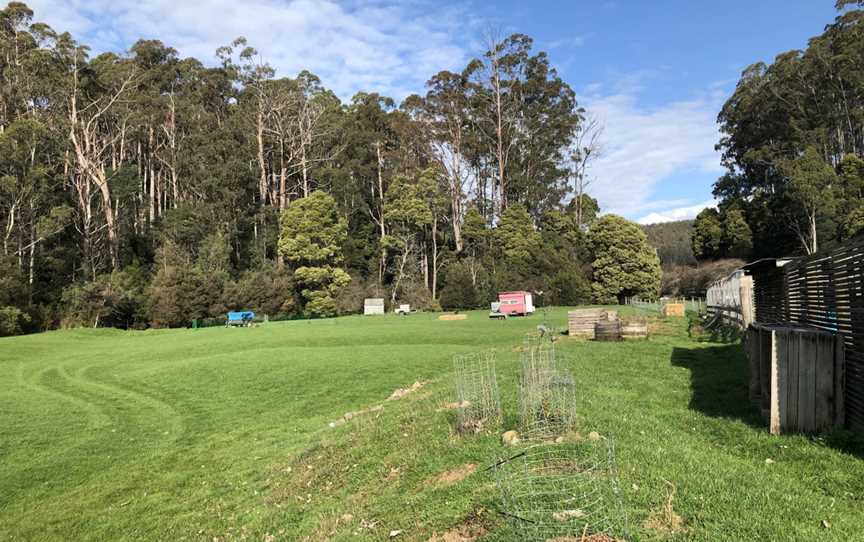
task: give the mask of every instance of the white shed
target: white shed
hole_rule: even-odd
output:
[[[385,307],[383,298],[367,298],[364,302],[364,315],[381,315],[385,314]]]

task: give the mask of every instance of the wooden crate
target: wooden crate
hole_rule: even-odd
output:
[[[685,303],[667,303],[663,305],[661,310],[661,314],[666,317],[671,316],[685,316]]]
[[[607,319],[607,310],[600,308],[590,308],[588,309],[579,309],[568,312],[568,335],[573,336],[582,337],[592,339],[595,337],[595,324],[599,321]]]
[[[595,340],[600,341],[620,341],[622,337],[621,330],[621,322],[616,319],[612,320],[604,320],[598,321],[595,325]]]
[[[775,435],[784,432],[817,432],[843,426],[845,421],[845,350],[842,338],[828,332],[816,329],[775,325],[751,325],[748,329],[745,347],[750,361],[751,375],[749,391],[751,399],[758,403],[764,416],[768,418],[770,432]]]
[[[630,320],[622,322],[621,329],[621,337],[625,340],[640,340],[648,338],[648,326],[647,321]]]

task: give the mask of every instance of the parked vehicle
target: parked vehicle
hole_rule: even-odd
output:
[[[522,291],[513,291],[509,292],[500,292],[498,295],[498,302],[493,302],[491,307],[490,318],[504,318],[517,315],[524,316],[531,314],[536,310],[533,303],[533,296],[530,292]]]

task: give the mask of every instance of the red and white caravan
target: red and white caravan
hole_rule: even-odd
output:
[[[517,315],[526,316],[535,312],[535,308],[533,304],[533,297],[531,293],[526,291],[513,291],[509,292],[500,292],[498,295],[498,302],[492,303],[490,318],[504,318]]]

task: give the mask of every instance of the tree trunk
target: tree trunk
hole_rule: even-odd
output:
[[[260,205],[262,208],[266,205],[267,181],[266,166],[264,152],[264,119],[263,104],[261,104],[259,99],[259,108],[256,121],[257,156],[259,168],[259,189]]]
[[[438,254],[437,231],[437,219],[433,218],[432,225],[432,260],[431,293],[433,301],[437,299],[437,290]]]
[[[156,190],[154,168],[152,156],[154,145],[154,135],[152,125],[148,132],[148,151],[146,175],[149,180],[149,221],[151,224],[155,222],[156,216]]]
[[[284,150],[284,139],[280,138],[280,165],[279,188],[279,208],[280,212],[285,210],[287,203],[286,184],[287,168],[285,167]]]
[[[386,234],[384,215],[384,199],[383,176],[383,159],[381,154],[380,141],[376,141],[377,167],[377,176],[379,199],[379,222],[381,245],[381,250],[379,266],[379,284],[383,286],[384,274],[387,258],[387,250],[384,241]]]
[[[95,179],[102,198],[103,213],[105,218],[109,247],[109,252],[112,270],[117,270],[119,265],[118,256],[119,246],[115,220],[115,212],[107,179],[103,171],[97,169]]]
[[[393,288],[391,292],[391,306],[395,306],[398,288],[404,275],[404,271],[410,252],[410,247],[409,243],[405,243],[400,261],[400,264],[397,273],[396,280],[394,281]]]
[[[301,146],[301,165],[302,173],[303,191],[304,197],[308,197],[309,193],[309,189],[308,170],[306,154],[306,148],[305,144]],[[379,151],[379,162],[380,160],[380,149]]]
[[[809,217],[810,235],[811,248],[810,249],[810,254],[815,254],[818,250],[817,232],[816,225],[816,212],[811,212]]]
[[[500,212],[503,212],[507,206],[505,170],[505,163],[503,133],[503,115],[502,94],[500,76],[500,69],[496,62],[495,69],[494,84],[496,104],[496,150],[498,165],[498,187],[500,191],[499,204],[500,202]]]

